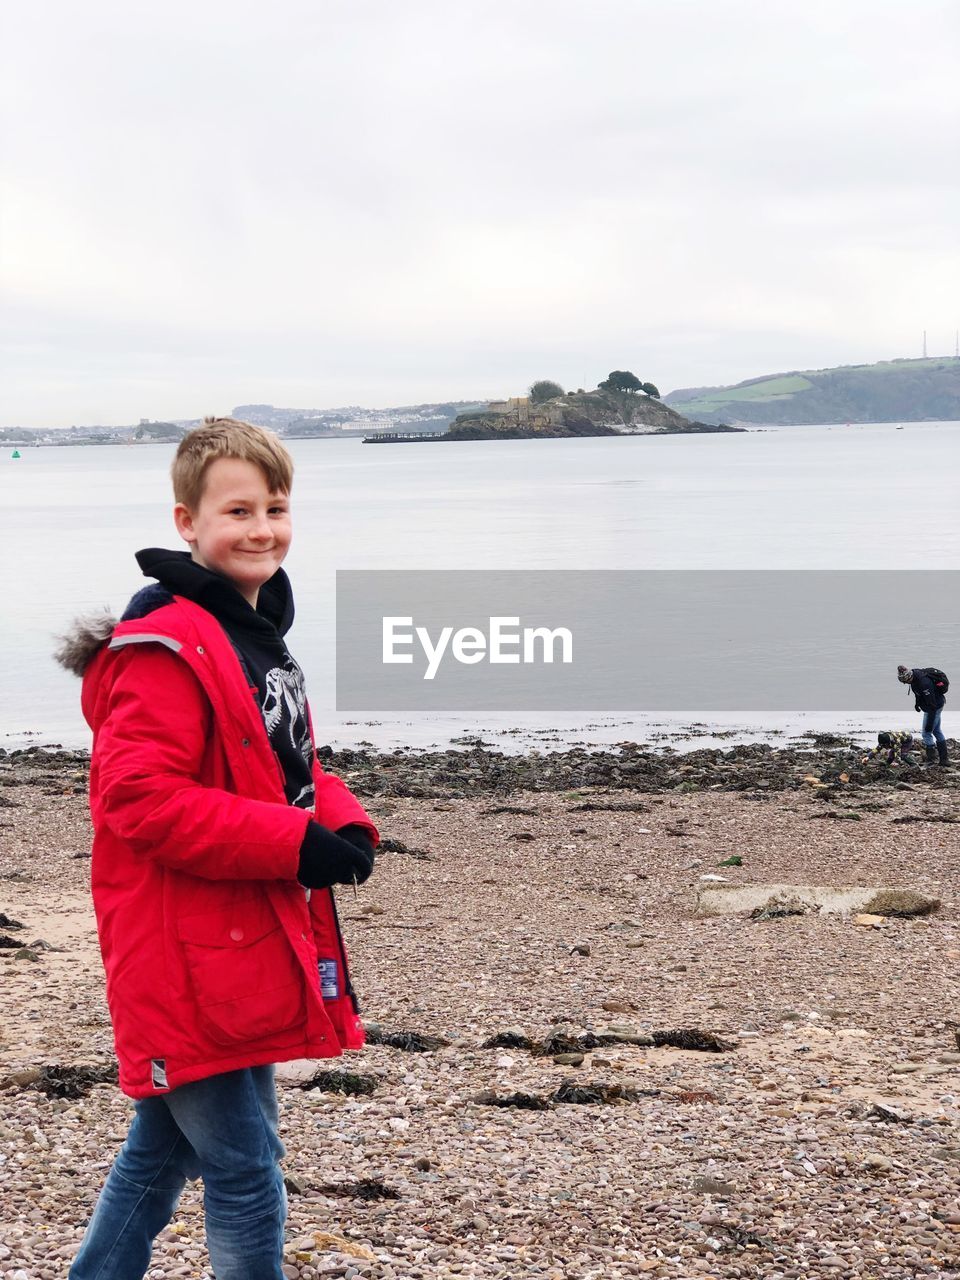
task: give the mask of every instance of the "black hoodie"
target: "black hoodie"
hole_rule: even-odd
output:
[[[315,790],[312,771],[313,753],[302,670],[290,654],[283,638],[294,620],[294,605],[289,579],[281,568],[261,588],[255,610],[227,578],[194,562],[188,553],[149,547],[135,556],[146,577],[155,577],[167,592],[188,598],[216,617],[232,643],[264,719],[268,737],[283,772],[285,796],[290,804],[310,810],[314,808]],[[135,597],[124,617],[135,616],[157,589],[148,588]],[[163,602],[150,600],[151,608]]]

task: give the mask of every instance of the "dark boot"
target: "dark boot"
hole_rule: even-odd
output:
[[[930,765],[938,763],[938,753],[935,745],[925,745],[925,752],[926,753],[925,760],[926,764]]]
[[[945,742],[937,744],[938,756],[938,761],[940,766],[947,767],[949,766],[949,758]]]

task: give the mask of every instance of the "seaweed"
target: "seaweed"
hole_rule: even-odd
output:
[[[551,1097],[554,1102],[563,1104],[586,1105],[611,1104],[619,1102],[634,1102],[646,1097],[655,1097],[660,1095],[660,1089],[639,1089],[619,1083],[609,1084],[594,1082],[581,1084],[573,1080],[564,1080]]]
[[[732,1050],[736,1047],[732,1043],[725,1041],[713,1033],[694,1028],[662,1031],[654,1031],[651,1037],[656,1047],[671,1047],[686,1050],[705,1052],[723,1052]]]
[[[426,850],[408,846],[400,840],[391,838],[382,838],[377,849],[377,853],[397,853],[409,856],[417,860],[428,861],[435,861],[434,855]]]
[[[116,1084],[118,1080],[118,1070],[116,1064],[93,1066],[63,1066],[56,1063],[42,1068],[37,1079],[31,1087],[51,1098],[68,1099],[78,1099],[85,1096],[94,1085],[105,1083]]]
[[[425,1053],[447,1046],[450,1042],[443,1037],[406,1030],[388,1031],[375,1024],[366,1027],[366,1040],[368,1044],[385,1046],[408,1052]]]
[[[649,812],[649,805],[640,802],[612,801],[588,801],[571,806],[568,812],[588,812],[603,811],[633,813],[644,813]]]
[[[518,1092],[507,1095],[497,1095],[492,1091],[485,1091],[477,1096],[475,1100],[480,1105],[541,1111],[552,1110],[552,1104],[548,1099],[535,1095]]]
[[[497,1033],[482,1043],[480,1047],[484,1049],[509,1048],[529,1050],[533,1049],[534,1043],[530,1038],[520,1033],[512,1031],[505,1031]]]
[[[339,1197],[349,1197],[366,1201],[375,1201],[387,1199],[394,1200],[400,1199],[400,1192],[375,1178],[365,1178],[354,1182],[337,1182],[322,1184],[315,1189],[324,1195]]]
[[[317,1089],[321,1091],[352,1096],[371,1095],[380,1083],[379,1077],[340,1070],[320,1070],[312,1077],[298,1086],[304,1090]]]
[[[569,1035],[556,1031],[550,1033],[544,1040],[532,1043],[531,1050],[534,1057],[552,1056],[563,1053],[585,1052],[612,1042],[609,1037],[599,1036],[589,1032],[581,1035]]]

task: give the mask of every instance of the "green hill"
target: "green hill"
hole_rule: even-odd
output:
[[[669,393],[664,399],[684,414],[711,423],[816,424],[820,423],[960,420],[960,359],[953,356],[922,359],[900,359],[873,364],[775,374],[729,386],[681,389]]]

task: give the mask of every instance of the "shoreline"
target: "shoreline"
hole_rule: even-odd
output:
[[[890,766],[878,761],[863,762],[865,746],[849,735],[811,732],[776,747],[767,742],[692,748],[681,753],[667,744],[656,750],[626,740],[610,748],[578,746],[510,753],[492,748],[483,738],[467,736],[446,749],[395,749],[319,747],[317,753],[324,770],[342,777],[361,798],[395,797],[457,800],[517,791],[540,793],[565,792],[586,788],[654,794],[710,792],[808,792],[815,781],[824,798],[855,796],[864,789],[913,789],[952,792],[960,790],[960,769],[925,765],[921,746],[914,747],[915,763]],[[9,787],[33,780],[38,774],[50,782],[63,775],[85,780],[91,758],[88,750],[38,744],[10,750],[0,747],[0,782]],[[954,766],[960,763],[960,742],[946,739]]]

